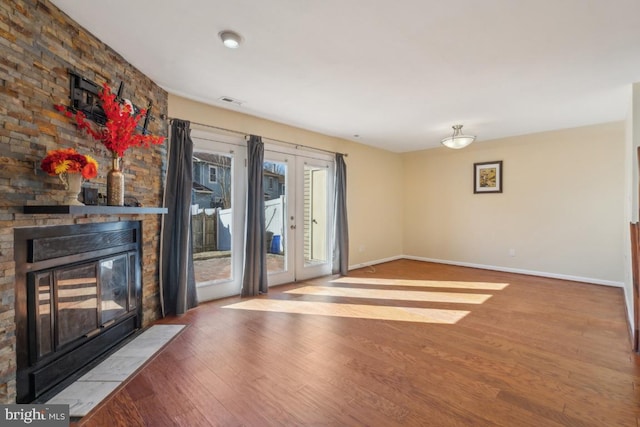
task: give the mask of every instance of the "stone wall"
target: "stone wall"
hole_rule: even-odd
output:
[[[143,220],[143,324],[148,325],[159,317],[158,264],[160,217],[156,215],[81,215],[27,215],[22,213],[22,205],[52,205],[61,203],[64,190],[59,178],[49,176],[39,169],[39,163],[49,149],[75,147],[80,153],[93,155],[100,164],[98,177],[90,182],[104,193],[106,175],[109,165],[109,154],[101,144],[78,132],[73,122],[54,109],[55,104],[69,105],[69,69],[98,84],[107,82],[115,91],[122,80],[125,84],[124,97],[143,107],[152,101],[155,118],[167,113],[167,93],[147,77],[128,63],[117,53],[86,31],[47,0],[3,0],[0,4],[0,147],[0,403],[15,403],[15,321],[14,304],[15,270],[13,247],[14,227],[71,224],[125,220]],[[135,197],[144,207],[160,206],[162,198],[162,180],[166,159],[166,146],[162,145],[149,148],[133,148],[126,152],[123,162],[126,182],[125,195]],[[156,135],[167,135],[166,123],[157,118],[149,124],[149,130]]]

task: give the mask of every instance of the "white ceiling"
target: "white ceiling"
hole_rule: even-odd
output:
[[[627,0],[180,0],[51,0],[57,6],[169,92],[220,107],[402,153],[439,146],[440,139],[450,134],[452,124],[463,123],[464,133],[478,135],[477,141],[625,119],[630,103],[630,83],[640,82],[640,0]],[[242,34],[244,41],[239,49],[227,49],[220,43],[218,32],[229,29]],[[218,101],[224,95],[244,102],[239,106]]]

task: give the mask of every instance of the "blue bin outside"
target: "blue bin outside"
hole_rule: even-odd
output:
[[[272,239],[271,244],[270,253],[277,254],[281,253],[280,252],[280,246],[281,236],[279,235],[274,235]]]

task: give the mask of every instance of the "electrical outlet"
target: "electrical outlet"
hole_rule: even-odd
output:
[[[516,256],[516,252],[514,248],[510,248],[508,253],[510,257],[514,257]]]

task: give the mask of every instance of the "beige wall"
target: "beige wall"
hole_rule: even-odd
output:
[[[435,149],[398,154],[188,100],[179,96],[169,95],[169,116],[325,149],[348,153],[348,201],[350,236],[350,266],[364,265],[404,255],[420,258],[592,281],[598,283],[621,285],[625,281],[624,235],[627,231],[625,219],[625,127],[624,123],[613,123],[509,138],[473,144],[463,150]],[[504,194],[473,194],[473,162],[504,160]],[[509,256],[512,248],[516,256]]]
[[[400,155],[349,141],[320,134],[258,118],[237,112],[210,106],[173,95],[169,95],[168,116],[261,136],[339,152],[347,153],[347,188],[350,241],[350,266],[366,264],[394,257],[402,254],[403,183],[402,160]]]
[[[403,255],[402,241],[404,226],[404,193],[403,168],[401,155],[381,150],[368,148],[360,144],[351,144],[348,149],[349,155],[347,166],[348,184],[348,208],[350,235],[350,266],[356,266]]]
[[[583,278],[602,283],[620,285],[624,282],[623,233],[628,232],[624,220],[624,199],[625,127],[622,122],[521,136],[473,144],[464,150],[434,149],[404,155],[405,183],[404,254],[416,257],[546,274],[577,279]],[[503,160],[504,194],[473,194],[473,163]],[[516,256],[509,256],[512,248]]]

